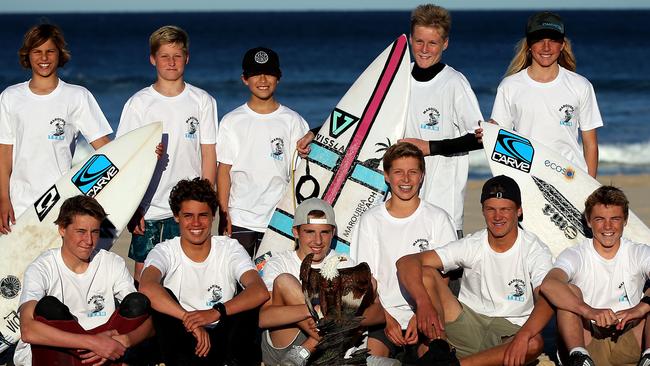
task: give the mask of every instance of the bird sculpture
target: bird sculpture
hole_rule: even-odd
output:
[[[373,302],[374,292],[371,273],[368,265],[364,262],[352,267],[338,268],[341,262],[347,261],[347,257],[342,255],[334,255],[325,259],[320,269],[312,267],[313,254],[308,254],[302,262],[300,270],[300,279],[306,303],[313,317],[317,321],[317,325],[321,339],[314,354],[310,358],[310,365],[366,365],[367,349],[355,350],[348,358],[344,358],[348,349],[358,346],[362,338],[362,328],[361,324],[363,311]]]

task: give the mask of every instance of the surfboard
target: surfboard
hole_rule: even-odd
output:
[[[554,257],[564,249],[592,236],[591,232],[583,216],[586,198],[601,185],[586,172],[540,142],[494,124],[485,123],[480,125],[484,129],[483,145],[492,175],[505,175],[514,179],[521,186],[523,218],[521,224],[523,228],[534,233],[548,245]],[[630,210],[628,221],[623,234],[626,238],[641,243],[650,244],[650,229]]]
[[[384,50],[357,79],[332,111],[310,146],[311,150],[307,158],[302,161],[296,170],[294,185],[290,184],[274,213],[261,243],[256,260],[257,267],[261,270],[267,260],[275,253],[294,248],[292,229],[294,207],[307,198],[318,197],[332,204],[336,215],[337,231],[333,246],[337,252],[348,253],[352,232],[362,214],[375,204],[383,201],[388,189],[384,179],[381,163],[384,150],[403,136],[409,95],[410,77],[410,61],[406,36],[402,35]]]
[[[117,238],[132,216],[139,204],[146,190],[158,160],[155,153],[156,145],[161,141],[162,123],[156,122],[133,131],[102,147],[73,168],[38,198],[31,208],[24,212],[16,221],[10,234],[0,236],[0,319],[0,352],[17,342],[20,336],[19,319],[17,312],[18,302],[21,292],[24,272],[28,264],[44,251],[61,245],[61,239],[54,221],[58,215],[61,205],[67,198],[82,194],[95,197],[109,215],[102,225],[98,247],[109,247],[113,240]]]

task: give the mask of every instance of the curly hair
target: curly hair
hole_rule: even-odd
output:
[[[218,207],[216,192],[208,180],[197,177],[193,179],[187,179],[181,180],[172,188],[169,199],[169,203],[172,211],[175,216],[180,212],[182,202],[190,200],[206,203],[210,208],[213,215],[215,215]]]
[[[104,209],[97,201],[97,200],[91,197],[82,195],[67,198],[63,203],[61,207],[57,219],[53,222],[61,227],[65,228],[72,223],[74,217],[80,215],[87,215],[92,217],[101,222],[108,216]]]
[[[70,60],[71,56],[64,38],[63,31],[56,25],[46,23],[33,26],[27,31],[24,37],[22,45],[18,52],[20,65],[26,69],[30,69],[31,65],[29,55],[32,50],[40,46],[49,40],[51,40],[56,46],[59,52],[59,58],[58,67],[62,67]]]
[[[584,214],[586,219],[590,221],[591,214],[593,209],[598,203],[606,206],[618,206],[623,208],[625,221],[628,219],[629,211],[629,202],[626,196],[622,190],[616,187],[615,186],[601,186],[588,196],[585,202],[585,209]]]

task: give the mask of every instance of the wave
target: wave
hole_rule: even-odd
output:
[[[650,141],[645,142],[622,144],[599,144],[599,166],[623,166],[650,169]],[[470,168],[484,169],[489,166],[483,151],[475,151],[470,153]]]

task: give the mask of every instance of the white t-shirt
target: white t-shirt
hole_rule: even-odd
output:
[[[297,279],[300,280],[300,269],[302,262],[299,258],[295,250],[288,250],[276,254],[268,260],[263,270],[262,278],[269,292],[272,292],[273,288],[273,283],[277,276],[283,273],[288,273],[292,275]],[[344,268],[356,266],[356,262],[345,255],[347,261],[340,261],[336,268]],[[331,250],[330,251],[324,260],[319,263],[312,264],[312,268],[321,268],[324,262],[329,258],[336,255],[344,255]]]
[[[512,129],[543,143],[586,171],[587,167],[582,148],[578,142],[579,134],[578,130],[587,131],[603,126],[602,120],[593,88],[590,82],[585,78],[560,66],[558,76],[551,82],[541,83],[534,80],[529,76],[526,69],[503,79],[498,88],[491,116],[499,125]]]
[[[23,283],[24,287],[19,300],[20,305],[33,300],[38,301],[46,296],[53,296],[66,305],[84,329],[90,330],[106,323],[115,310],[115,298],[120,301],[127,295],[136,291],[130,274],[123,258],[114,253],[101,250],[93,257],[88,267],[84,273],[78,274],[69,269],[63,261],[60,248],[54,248],[44,252],[31,263],[26,269]],[[14,357],[15,365],[31,365],[31,349],[29,344],[19,341]]]
[[[421,82],[411,78],[411,82],[408,121],[405,132],[405,137],[422,139],[427,141],[457,138],[468,133],[473,133],[478,126],[478,122],[483,120],[476,97],[467,79],[459,72],[449,66],[445,66],[432,80]],[[438,155],[425,157],[426,171],[425,179],[420,194],[423,199],[445,210],[452,216],[457,230],[462,230],[463,224],[463,216],[464,198],[469,166],[468,154],[461,154],[456,156],[446,156]]]
[[[650,246],[636,243],[621,237],[621,245],[614,258],[608,260],[600,256],[594,248],[592,239],[585,239],[579,244],[568,248],[561,252],[553,266],[567,273],[570,282],[582,290],[584,302],[590,306],[596,308],[610,309],[614,311],[624,310],[637,305],[643,296],[643,288],[650,272]]]
[[[217,141],[218,162],[231,165],[230,175],[231,181],[228,208],[232,224],[259,232],[264,232],[270,220],[274,210],[289,183],[291,166],[297,141],[305,135],[309,129],[306,121],[297,113],[282,105],[274,112],[267,114],[260,114],[253,111],[246,103],[223,117],[220,123],[220,131]]]
[[[80,132],[89,143],[112,133],[112,129],[91,93],[83,87],[66,83],[59,79],[57,87],[48,95],[37,95],[30,90],[28,81],[8,87],[0,95],[0,144],[13,145],[13,166],[10,178],[10,198],[17,218],[30,206],[63,175],[70,170],[77,137]]]
[[[458,299],[477,313],[492,317],[502,317],[517,325],[522,325],[526,322],[534,307],[533,290],[540,285],[552,265],[552,256],[549,248],[532,233],[519,229],[517,238],[513,246],[504,253],[497,253],[489,246],[487,230],[484,229],[462,239],[448,244],[440,248],[435,249],[442,261],[445,271],[464,268]]]
[[[161,158],[158,162],[155,172],[141,205],[147,220],[158,220],[168,218],[173,216],[168,200],[172,188],[182,179],[192,178],[202,176],[202,167],[201,144],[215,144],[217,132],[217,110],[216,101],[208,93],[185,82],[185,88],[179,95],[172,97],[165,96],[157,92],[152,86],[142,89],[131,97],[126,103],[123,109],[116,136],[119,137],[131,131],[156,121],[163,121],[163,140],[168,158]]]
[[[248,254],[236,240],[223,236],[213,236],[211,240],[211,250],[205,261],[198,263],[187,257],[181,247],[180,237],[173,238],[156,245],[148,255],[144,263],[145,268],[153,266],[162,273],[162,285],[172,291],[179,301],[182,308],[188,311],[211,309],[214,304],[221,302],[226,302],[234,297],[237,283],[245,272],[256,269]]]
[[[456,239],[456,231],[448,214],[443,210],[421,199],[420,205],[413,214],[405,218],[396,218],[390,215],[384,204],[373,207],[362,215],[357,229],[354,233],[351,243],[350,254],[357,262],[367,262],[377,282],[377,290],[380,301],[388,313],[399,322],[402,328],[406,329],[409,321],[414,313],[405,296],[407,293],[398,280],[395,263],[402,256],[436,248]]]

